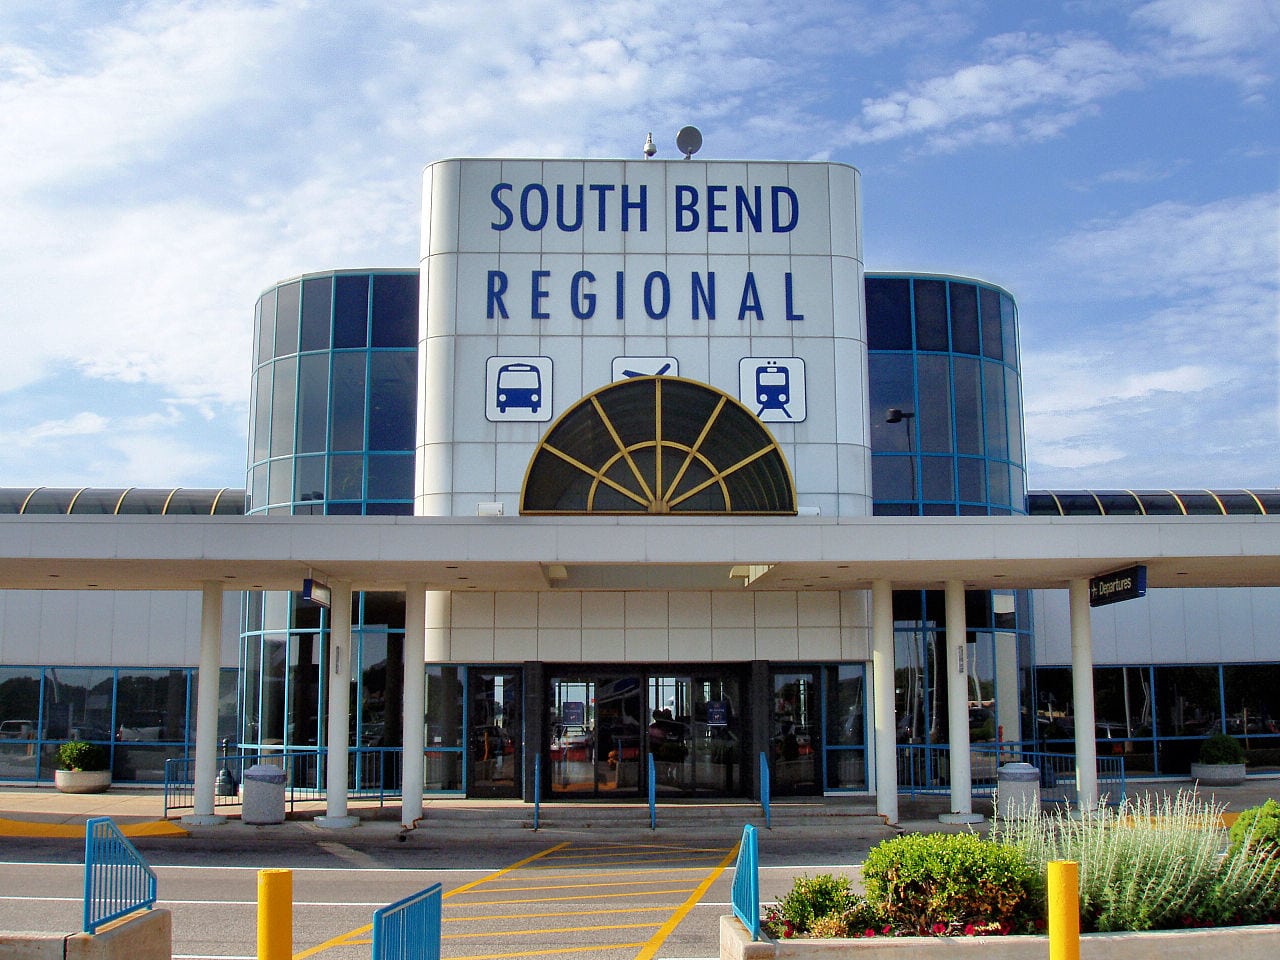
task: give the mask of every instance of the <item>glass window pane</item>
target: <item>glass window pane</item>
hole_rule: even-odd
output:
[[[364,348],[367,344],[368,304],[369,277],[363,275],[353,276],[340,276],[335,278],[335,297],[333,345],[335,349],[350,348]]]
[[[910,305],[910,288],[908,279],[867,278],[865,284],[868,337],[868,350],[910,350],[912,346],[912,329]]]
[[[993,359],[1003,359],[1003,344],[1001,326],[1000,298],[997,291],[984,287],[979,287],[982,341],[983,355]]]
[[[340,455],[329,457],[329,483],[326,497],[330,504],[327,513],[334,514],[336,505],[331,501],[344,500],[359,500],[363,498],[363,455]]]
[[[1221,515],[1223,511],[1219,502],[1211,493],[1199,491],[1181,491],[1174,491],[1185,508],[1187,515]]]
[[[914,285],[914,300],[916,325],[916,342],[918,350],[947,351],[949,347],[947,324],[947,308],[946,285],[945,281],[923,280],[915,280]]]
[[[1015,306],[1012,300],[1007,295],[1000,294],[1001,321],[1003,336],[1003,357],[1006,362],[1016,364],[1018,360],[1016,340],[1017,335]]]
[[[272,365],[267,365],[259,368],[255,373],[254,398],[254,414],[252,422],[252,459],[255,463],[266,459],[269,455],[272,372]]]
[[[112,741],[112,715],[114,688],[114,671],[107,669],[59,668],[49,669],[46,674],[44,713],[41,730],[43,738],[56,740],[79,739],[108,743]]]
[[[274,457],[292,454],[294,450],[295,438],[295,407],[296,383],[298,363],[296,356],[275,362],[272,395],[270,455]]]
[[[955,374],[955,415],[958,452],[979,455],[983,454],[982,400],[978,360],[956,356],[953,361]]]
[[[414,458],[411,453],[403,455],[371,455],[368,459],[367,491],[366,498],[370,500],[411,500],[414,494],[413,485]]]
[[[293,458],[285,458],[271,461],[269,465],[268,504],[286,504],[292,502],[293,482]]]
[[[951,501],[955,499],[955,491],[953,471],[954,467],[952,457],[931,457],[927,456],[920,459],[922,475],[922,496],[924,500]]]
[[[372,282],[373,290],[372,296],[371,343],[372,347],[416,347],[418,340],[418,298],[419,282],[418,275],[374,275]]]
[[[305,504],[309,502],[316,502],[318,508],[324,499],[324,487],[326,463],[323,456],[298,457],[295,464],[294,501],[299,504]],[[300,509],[294,512],[308,512]]]
[[[410,452],[414,450],[417,358],[414,352],[383,352],[370,354],[369,413],[369,450],[390,450]]]
[[[1155,667],[1157,723],[1157,733],[1159,737],[1182,736],[1203,737],[1221,727],[1219,676],[1218,666],[1206,667]]]
[[[973,458],[960,458],[957,463],[959,478],[959,500],[977,503],[987,503],[986,478],[986,464],[984,460]]]
[[[333,358],[330,451],[364,450],[365,378],[366,353],[336,353]]]
[[[1096,491],[1095,493],[1102,507],[1103,513],[1107,515],[1140,515],[1142,510],[1135,496],[1127,491]]]
[[[458,667],[428,665],[426,669],[426,716],[425,743],[427,747],[460,747],[462,743],[463,686]]]
[[[314,354],[301,357],[299,368],[300,372],[298,396],[298,453],[324,451],[327,431],[329,380],[329,354]]]
[[[183,670],[121,670],[117,681],[116,724],[116,740],[121,741],[170,741],[184,743],[188,740],[187,721],[187,672]]]
[[[952,451],[951,387],[947,357],[937,356],[919,356],[919,389],[918,428],[922,451],[929,453],[948,453]]]
[[[979,351],[977,288],[971,284],[952,282],[948,284],[950,297],[952,348],[954,352],[977,355]]]
[[[873,495],[876,501],[897,500],[916,500],[914,476],[914,458],[907,456],[876,455],[872,457]]]
[[[278,289],[278,297],[275,338],[275,357],[281,357],[296,353],[298,349],[299,317],[301,289],[301,283],[295,282],[284,285]]]
[[[1023,490],[1023,473],[1019,468],[1000,463],[992,463],[990,467],[990,503],[1013,507],[1017,506],[1020,513],[1026,500]]]
[[[274,343],[276,305],[277,299],[276,292],[274,289],[264,294],[260,299],[258,305],[259,318],[258,323],[258,331],[257,364],[263,364],[272,358]]]
[[[35,780],[40,753],[35,743],[39,735],[39,718],[41,673],[40,669],[0,667],[0,779]]]
[[[301,351],[328,350],[330,343],[332,278],[326,277],[307,279],[303,284],[300,347]]]
[[[861,746],[866,744],[866,713],[865,670],[862,664],[846,664],[833,668],[829,668],[827,717],[828,721],[828,744],[834,746]]]
[[[1007,425],[1008,435],[1008,455],[1011,462],[1023,464],[1022,409],[1020,399],[1019,377],[1016,371],[1007,367],[1005,369]]]
[[[1171,493],[1143,492],[1137,494],[1147,515],[1183,515],[1183,508],[1176,498]]]
[[[983,376],[984,409],[987,443],[987,456],[996,459],[1008,459],[1008,431],[1006,421],[1006,392],[1002,365],[984,361],[981,365]]]
[[[871,410],[871,445],[873,451],[906,451],[916,446],[909,438],[910,431],[914,429],[913,418],[903,418],[894,423],[887,422],[891,408],[914,413],[913,361],[911,356],[900,354],[872,354],[868,356],[869,372],[869,399]]]

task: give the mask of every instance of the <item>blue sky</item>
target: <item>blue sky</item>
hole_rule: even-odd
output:
[[[977,277],[1009,289],[1019,302],[1031,487],[1280,487],[1280,0],[1077,0],[1073,2],[665,2],[289,0],[280,3],[63,0],[4,0],[0,15],[0,485],[242,486],[253,302],[266,286],[295,274],[332,267],[416,266],[421,167],[444,156],[637,157],[650,130],[664,157],[675,158],[674,132],[687,123],[701,127],[706,159],[836,159],[861,169],[867,270],[923,270]]]

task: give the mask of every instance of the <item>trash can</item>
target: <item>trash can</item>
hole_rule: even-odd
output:
[[[1011,762],[1000,766],[997,775],[998,815],[1003,818],[1012,819],[1038,813],[1040,809],[1040,770],[1032,764],[1023,762]]]
[[[244,771],[242,789],[242,823],[259,825],[283,823],[285,816],[285,771],[280,767],[272,764],[258,763]]]

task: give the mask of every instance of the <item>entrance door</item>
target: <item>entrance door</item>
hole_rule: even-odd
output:
[[[771,786],[773,793],[783,795],[817,794],[822,792],[820,760],[822,755],[820,680],[817,670],[793,668],[780,670],[772,674],[771,740],[770,746]]]
[[[514,670],[485,670],[472,668],[468,677],[470,693],[468,726],[470,731],[468,795],[481,797],[516,798],[520,797],[522,728],[521,713],[521,673]]]
[[[641,764],[643,751],[642,696],[641,678],[633,675],[614,676],[577,674],[552,677],[550,685],[551,739],[549,751],[552,794],[566,799],[616,796],[637,797],[642,789]]]
[[[687,676],[649,676],[647,685],[649,726],[646,738],[648,753],[653,757],[656,793],[666,795],[737,795],[740,779],[742,746],[739,732],[738,685],[736,678],[691,675]]]

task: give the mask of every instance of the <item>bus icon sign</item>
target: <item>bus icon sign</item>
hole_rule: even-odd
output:
[[[764,422],[797,422],[806,419],[805,377],[803,360],[795,357],[781,358],[768,358],[750,357],[741,359],[740,370],[739,399]]]
[[[551,419],[551,383],[552,361],[546,357],[489,357],[486,369],[486,417],[491,421],[546,421]]]

